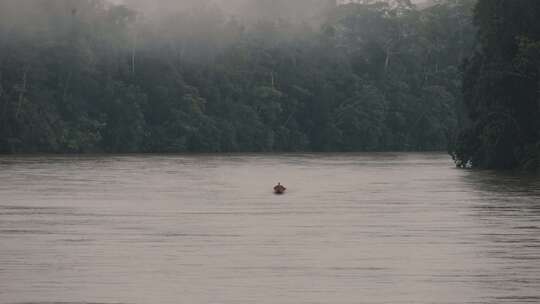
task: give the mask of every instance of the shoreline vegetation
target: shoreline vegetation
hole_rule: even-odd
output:
[[[532,0],[435,0],[418,7],[407,0],[361,1],[339,5],[329,0],[263,1],[231,1],[227,6],[205,1],[161,1],[158,7],[146,1],[128,0],[122,5],[100,0],[63,1],[59,0],[27,1],[5,0],[0,3],[0,154],[34,153],[179,153],[298,152],[449,151],[458,166],[491,169],[538,169],[540,156],[539,78],[540,58],[539,2]]]
[[[266,2],[254,0],[244,20],[216,6],[200,4],[174,11],[143,13],[130,6],[113,5],[104,1],[71,1],[45,0],[40,2],[7,0],[0,3],[0,118],[0,151],[4,153],[180,152],[409,151],[446,150],[450,139],[454,136],[458,121],[456,106],[461,97],[460,73],[459,68],[462,58],[471,52],[474,39],[472,24],[472,1],[446,2],[421,10],[406,2],[330,5],[328,1],[276,1],[269,16]],[[304,16],[291,18],[284,13],[295,10],[303,12]]]
[[[461,131],[453,151],[457,163],[462,165],[471,164],[472,167],[494,169],[520,169],[540,172],[540,1],[528,0],[511,1],[507,0],[479,0],[475,9],[474,22],[478,29],[479,46],[474,54],[464,62],[463,91],[463,100],[466,119],[461,127]]]

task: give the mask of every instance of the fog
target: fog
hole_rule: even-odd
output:
[[[171,0],[162,0],[157,2],[144,0],[117,0],[119,4],[124,4],[141,12],[146,16],[151,18],[168,16],[187,12],[194,13],[198,11],[212,9],[217,10],[225,16],[248,23],[250,22],[265,21],[279,19],[284,19],[297,22],[312,21],[320,15],[324,9],[335,5],[335,0],[297,0],[293,1],[287,0],[183,0],[179,1]]]
[[[338,5],[352,2],[365,3],[384,2],[397,3],[395,2],[418,4],[430,0],[161,0],[157,1],[141,0],[95,0],[91,1],[71,0],[1,0],[0,5],[0,31],[12,30],[21,27],[39,29],[47,27],[54,17],[68,16],[72,14],[80,17],[85,15],[85,11],[89,11],[89,6],[104,5],[110,4],[127,7],[138,13],[138,18],[148,23],[163,24],[165,19],[176,18],[208,18],[210,13],[214,21],[223,22],[229,20],[235,20],[245,25],[268,21],[286,21],[291,23],[300,24],[320,25],[323,20],[324,12]]]
[[[453,106],[460,95],[459,66],[473,44],[474,33],[471,15],[474,0],[458,0],[465,5],[452,5],[456,1],[437,1],[443,6],[414,11],[409,0],[388,0],[389,5],[377,4],[375,0],[358,0],[358,5],[339,5],[329,0],[167,0],[159,1],[125,0],[113,3],[108,0],[0,0],[0,151],[89,152],[211,152],[324,151],[440,150],[445,148],[457,122]]]
[[[157,1],[139,0],[111,0],[118,4],[122,4],[135,9],[147,16],[156,17],[161,17],[175,14],[195,9],[206,8],[213,8],[218,10],[228,16],[240,20],[248,22],[267,20],[284,19],[295,22],[308,22],[316,20],[324,10],[337,5],[353,2],[365,3],[372,2],[409,2],[413,4],[418,4],[430,0],[319,0],[161,0]]]

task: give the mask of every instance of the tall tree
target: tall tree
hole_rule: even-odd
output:
[[[464,100],[468,118],[464,125],[458,144],[454,152],[459,166],[471,165],[478,167],[506,169],[520,167],[532,169],[538,168],[540,153],[539,71],[537,46],[540,39],[540,2],[532,0],[479,0],[475,10],[475,22],[478,27],[480,47],[476,53],[465,65],[464,90]]]

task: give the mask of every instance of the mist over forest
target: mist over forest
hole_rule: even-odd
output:
[[[128,0],[110,2],[102,0],[3,0],[0,5],[0,151],[6,153],[37,152],[59,153],[196,152],[325,151],[412,151],[451,150],[459,163],[469,163],[476,159],[487,159],[469,148],[481,143],[463,144],[474,121],[463,93],[463,64],[482,51],[482,40],[477,38],[481,9],[488,11],[489,1],[447,0],[416,2],[407,0],[339,2],[324,0],[294,0],[160,1]],[[532,6],[537,2],[517,1]]]

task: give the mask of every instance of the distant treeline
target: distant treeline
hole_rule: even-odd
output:
[[[465,65],[464,86],[464,104],[467,116],[457,143],[453,150],[459,165],[484,168],[503,169],[521,168],[535,170],[540,169],[540,0],[480,0],[475,10],[475,23],[478,27],[480,47]]]
[[[490,151],[481,144],[510,147],[505,141],[519,142],[528,154],[538,140],[537,92],[538,84],[538,1],[480,1],[476,19],[481,29],[482,50],[495,51],[495,56],[480,51],[467,65],[466,104],[462,104],[461,62],[472,54],[476,35],[472,20],[474,0],[437,1],[433,6],[419,10],[406,0],[377,3],[327,5],[308,19],[282,18],[245,21],[227,14],[217,6],[200,5],[153,20],[134,10],[97,0],[42,0],[38,1],[2,0],[0,4],[0,153],[36,152],[68,153],[109,152],[371,151],[445,150],[455,140],[458,125],[468,123],[472,128],[462,134],[457,156],[462,160],[483,158]],[[514,92],[522,92],[524,107],[511,111]],[[492,14],[501,14],[508,27],[488,21]],[[472,120],[460,116],[465,105]],[[514,8],[524,3],[537,10]],[[516,33],[525,33],[519,40],[513,39]],[[501,7],[492,7],[491,3],[504,3]]]

